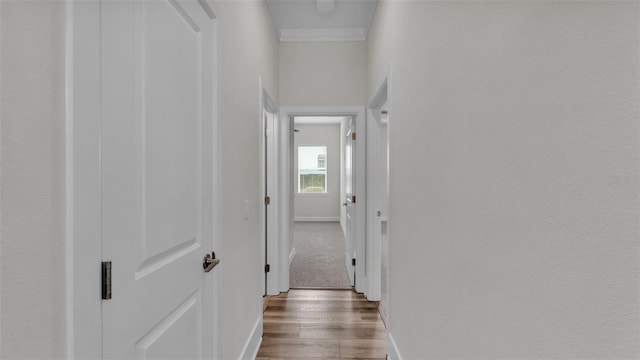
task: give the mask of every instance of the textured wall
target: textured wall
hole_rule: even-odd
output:
[[[220,63],[219,67],[220,85],[220,104],[221,178],[223,191],[221,209],[222,245],[219,251],[221,261],[220,274],[222,281],[220,296],[222,337],[221,341],[222,359],[238,358],[262,310],[262,291],[264,278],[261,258],[259,207],[262,203],[260,188],[258,139],[260,135],[260,119],[258,78],[262,75],[265,88],[277,101],[278,93],[278,42],[265,1],[219,1],[218,5],[220,14]],[[249,220],[244,220],[245,200],[249,200]]]
[[[403,356],[409,359],[483,358],[536,359],[635,358],[640,357],[639,340],[639,154],[638,1],[543,1],[494,2],[380,1],[369,40],[369,97],[373,94],[391,62],[390,179],[390,330]]]
[[[49,1],[4,1],[0,2],[1,22],[1,62],[0,77],[1,120],[0,137],[1,141],[0,238],[0,358],[10,359],[19,358],[47,359],[65,357],[65,309],[64,172],[65,141],[64,84],[64,3]]]
[[[282,106],[350,106],[366,104],[366,42],[285,42],[279,44],[279,71],[280,101]]]

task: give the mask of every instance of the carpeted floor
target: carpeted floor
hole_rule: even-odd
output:
[[[345,263],[345,239],[339,222],[296,222],[294,226],[294,246],[296,250],[296,254],[290,269],[290,288],[320,288],[351,289]]]

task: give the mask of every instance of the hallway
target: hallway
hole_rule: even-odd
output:
[[[414,359],[640,359],[640,17],[640,0],[512,1],[292,0],[0,0],[0,359],[232,359],[275,358],[365,358]],[[290,290],[290,261],[298,256],[290,241],[294,221],[342,221],[349,234],[344,259],[350,283],[390,314],[384,326],[375,305],[349,290]],[[295,116],[349,116],[356,127],[340,124],[340,156],[331,158],[331,144],[323,140],[299,141],[311,131],[295,132]],[[312,166],[294,169],[296,137],[302,147],[327,147]],[[302,213],[293,199],[326,199],[333,212]],[[386,155],[377,145],[384,112],[387,117],[386,184],[374,170]],[[389,220],[388,237],[378,241],[378,221]],[[353,178],[330,168],[350,161]],[[263,293],[275,294],[264,311]],[[268,181],[268,169],[280,174],[278,181]],[[264,128],[265,108],[274,127]],[[296,185],[302,175],[305,194]],[[377,199],[381,189],[389,201]]]
[[[264,314],[264,328],[262,344],[258,353],[257,360],[277,358],[321,358],[350,359],[354,358],[385,359],[385,329],[377,309],[377,303],[368,301],[361,295],[349,290],[292,290],[288,292],[269,298]]]

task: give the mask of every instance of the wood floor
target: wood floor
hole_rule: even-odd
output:
[[[289,292],[268,299],[264,315],[264,327],[262,344],[256,360],[289,359],[385,359],[385,329],[377,309],[377,303],[367,301],[364,297],[350,290],[290,290]]]

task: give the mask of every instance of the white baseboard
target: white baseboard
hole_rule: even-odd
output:
[[[339,222],[341,218],[337,217],[295,217],[294,220],[296,222]]]
[[[391,360],[403,360],[403,358],[391,333],[389,333],[391,332],[387,333],[387,358]]]
[[[261,315],[256,322],[250,336],[247,340],[244,347],[240,357],[241,360],[252,360],[256,358],[262,341],[263,320]]]
[[[379,218],[381,222],[386,222],[388,221],[388,217],[386,216],[382,216]]]
[[[291,265],[295,257],[296,253],[296,248],[294,247],[291,251],[289,257],[289,265]]]

